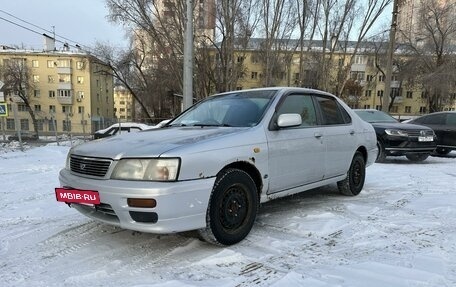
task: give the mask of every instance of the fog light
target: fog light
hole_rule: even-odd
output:
[[[150,199],[132,198],[128,198],[127,201],[128,206],[132,207],[145,208],[152,208],[156,207],[156,200],[154,199]]]

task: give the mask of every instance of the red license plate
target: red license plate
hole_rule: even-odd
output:
[[[87,190],[83,190],[67,188],[55,188],[56,197],[57,201],[69,203],[93,204],[100,204],[100,200],[98,191]]]

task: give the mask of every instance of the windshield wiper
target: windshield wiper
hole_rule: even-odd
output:
[[[197,124],[192,124],[192,126],[205,127],[231,127],[231,125],[225,124],[209,124],[199,123],[195,123]]]

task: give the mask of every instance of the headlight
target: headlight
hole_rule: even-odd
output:
[[[385,129],[386,134],[393,136],[403,136],[407,137],[408,135],[408,133],[406,131],[393,129]]]
[[[68,153],[66,159],[65,168],[68,170],[72,169],[70,167],[70,162],[71,158],[72,148],[71,148]]]
[[[118,162],[111,176],[112,179],[134,180],[157,181],[172,181],[177,180],[177,176],[179,168],[179,159],[175,158],[171,159],[123,159]]]

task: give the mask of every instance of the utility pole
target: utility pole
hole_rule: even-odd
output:
[[[186,26],[185,30],[184,53],[184,59],[183,68],[184,66],[183,75],[183,109],[185,110],[190,107],[193,103],[193,0],[186,0]]]
[[[389,113],[389,108],[391,96],[391,83],[392,73],[393,57],[395,46],[395,41],[397,26],[398,2],[398,0],[394,0],[393,7],[392,17],[392,21],[389,36],[389,42],[387,58],[387,63],[385,79],[385,89],[382,104],[382,111]]]

